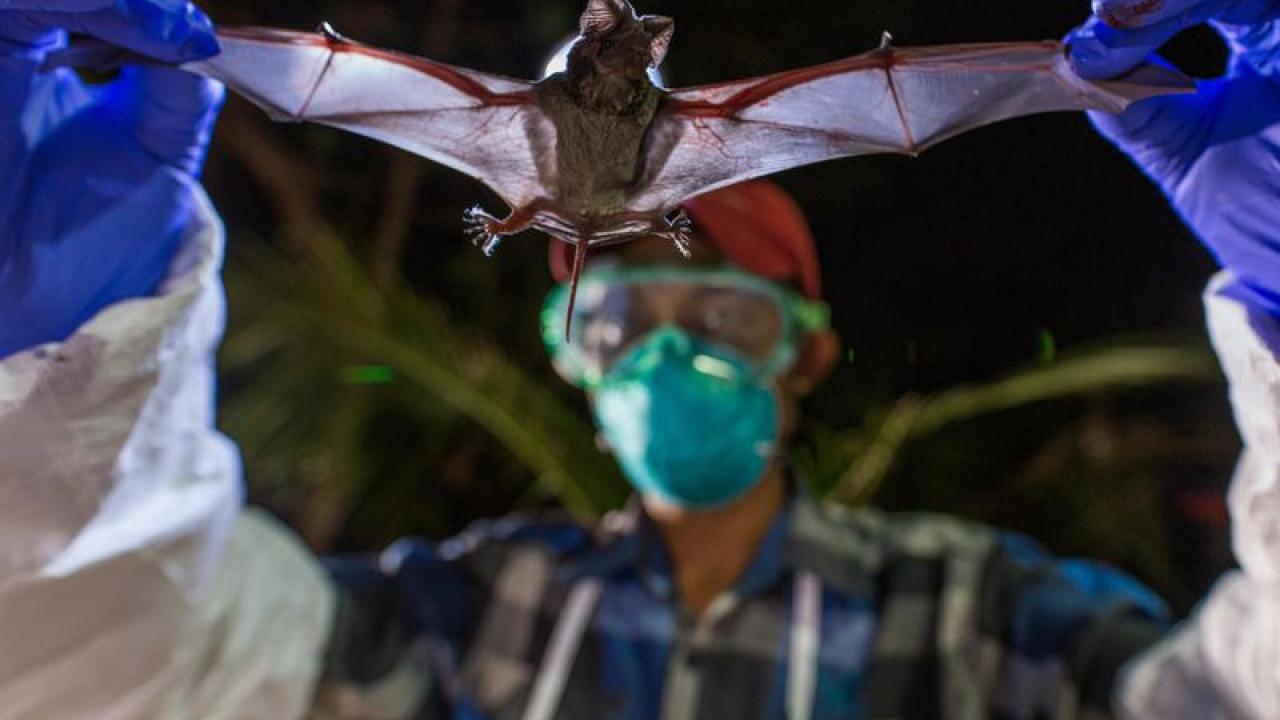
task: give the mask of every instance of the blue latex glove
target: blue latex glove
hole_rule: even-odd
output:
[[[191,222],[200,169],[223,91],[219,85],[190,74],[159,66],[126,67],[115,81],[103,86],[87,87],[69,70],[40,71],[44,56],[66,43],[64,30],[92,35],[135,52],[169,62],[205,57],[218,51],[209,20],[187,2],[176,0],[0,0],[0,357],[45,342],[63,340],[98,311],[120,300],[153,294],[165,275],[185,228]]]
[[[1095,0],[1095,15],[1069,35],[1070,58],[1079,75],[1090,78],[1110,77],[1127,70],[1182,29],[1209,21],[1229,43],[1231,53],[1227,72],[1222,78],[1201,82],[1198,94],[1156,98],[1134,104],[1122,115],[1090,113],[1094,124],[1160,185],[1180,214],[1225,267],[1240,280],[1230,292],[1280,318],[1280,72],[1280,0]]]

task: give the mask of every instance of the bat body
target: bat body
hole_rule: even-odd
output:
[[[496,76],[355,43],[327,29],[315,34],[252,28],[219,30],[223,53],[182,67],[219,79],[278,119],[318,122],[375,138],[460,170],[484,182],[512,208],[501,218],[474,207],[464,214],[474,241],[490,254],[504,236],[535,228],[576,246],[574,284],[588,247],[654,234],[668,238],[685,253],[690,223],[677,208],[685,198],[742,180],[837,157],[886,152],[914,154],[960,132],[1003,119],[1045,111],[1091,109],[1118,111],[1137,98],[1191,89],[1191,83],[1179,74],[1148,65],[1115,82],[1087,82],[1070,71],[1059,42],[1007,43],[910,48],[881,47],[868,53],[818,66],[730,82],[669,91],[654,86],[647,71],[662,62],[674,27],[666,17],[637,16],[627,0],[589,0],[564,70],[535,83]]]

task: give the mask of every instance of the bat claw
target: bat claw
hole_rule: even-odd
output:
[[[323,36],[326,41],[332,43],[340,43],[353,44],[351,40],[337,32],[329,22],[321,22],[316,29],[317,33]]]
[[[686,259],[691,258],[690,239],[690,231],[693,223],[682,208],[676,215],[667,222],[668,230],[660,234],[672,241],[682,256]]]
[[[464,211],[463,220],[468,226],[464,231],[474,246],[478,246],[486,256],[492,256],[496,251],[503,236],[495,231],[495,226],[499,221],[476,205]]]

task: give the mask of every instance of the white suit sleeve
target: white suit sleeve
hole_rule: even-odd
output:
[[[306,712],[329,627],[334,592],[316,563],[288,533],[264,517],[243,511],[238,456],[233,445],[213,428],[214,353],[225,318],[219,274],[223,239],[220,223],[204,195],[198,189],[202,210],[158,295],[108,307],[66,341],[30,349],[0,362],[0,718],[237,718],[293,718]]]
[[[1116,700],[1121,717],[1206,720],[1280,717],[1280,322],[1230,295],[1231,275],[1222,272],[1211,284],[1205,296],[1210,334],[1230,384],[1231,402],[1244,445],[1228,494],[1233,550],[1241,569],[1222,576],[1194,615],[1165,640],[1129,665]]]

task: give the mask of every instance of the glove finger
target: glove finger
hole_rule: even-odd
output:
[[[1092,12],[1113,28],[1132,28],[1145,27],[1189,13],[1197,17],[1217,19],[1227,23],[1244,24],[1255,24],[1280,17],[1280,4],[1275,0],[1094,0]]]
[[[1280,0],[1094,0],[1094,13],[1107,24],[1115,28],[1134,28],[1151,26],[1164,22],[1171,22],[1184,28],[1210,19],[1232,46],[1234,59],[1247,61],[1264,74],[1270,74],[1280,62],[1277,58],[1280,51]],[[1187,16],[1179,21],[1181,15]]]
[[[159,161],[196,176],[203,163],[218,110],[225,96],[225,90],[221,84],[193,74],[171,68],[152,66],[130,66],[123,69],[120,77],[103,96],[102,104],[116,115],[125,117],[139,144]]]
[[[65,37],[63,33],[27,13],[14,11],[0,10],[0,51],[7,50],[16,54],[37,58],[49,50],[65,44]]]
[[[1202,2],[1177,15],[1140,27],[1125,29],[1112,27],[1095,16],[1068,34],[1069,58],[1074,70],[1082,77],[1096,79],[1113,77],[1131,69],[1182,30],[1207,21],[1218,8],[1216,2]]]
[[[1101,134],[1134,159],[1141,168],[1168,192],[1176,188],[1199,154],[1185,152],[1186,148],[1199,142],[1211,118],[1225,81],[1200,81],[1197,94],[1161,96],[1138,101],[1119,114],[1089,112],[1089,118]]]
[[[1094,14],[1109,26],[1120,29],[1145,27],[1174,18],[1181,14],[1206,5],[1209,12],[1217,12],[1229,5],[1234,4],[1234,0],[1094,0],[1093,5]]]
[[[1274,17],[1256,22],[1242,22],[1214,21],[1214,25],[1231,47],[1231,62],[1228,72],[1232,75],[1238,74],[1241,62],[1252,66],[1257,73],[1267,76],[1275,76],[1280,69],[1280,17]]]
[[[116,4],[114,0],[0,0],[0,9],[9,10],[24,10],[54,12],[84,12],[109,8]]]
[[[32,11],[23,14],[32,21],[49,28],[59,28],[72,32],[90,35],[111,43],[165,62],[180,62],[208,57],[219,51],[212,24],[201,11],[188,3],[182,3],[175,7],[164,7],[151,0],[127,0],[107,8],[85,12],[66,12]]]
[[[1154,49],[1145,46],[1133,47],[1113,47],[1111,41],[1115,32],[1096,17],[1091,17],[1081,26],[1071,31],[1064,39],[1068,49],[1068,59],[1074,71],[1080,76],[1087,79],[1105,79],[1119,75],[1138,65]]]

